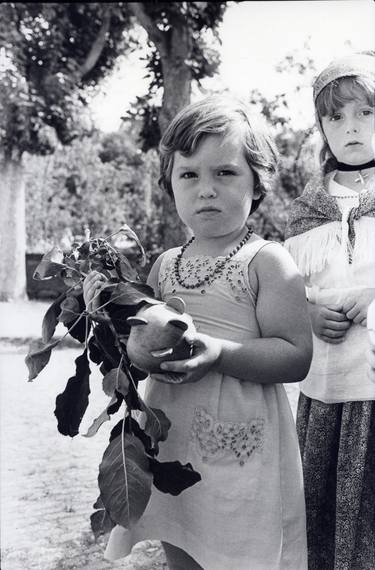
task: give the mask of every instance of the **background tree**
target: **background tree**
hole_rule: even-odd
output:
[[[1,92],[0,99],[0,135],[2,152],[0,169],[2,206],[0,217],[1,254],[0,259],[0,299],[4,300],[25,295],[25,203],[23,157],[24,153],[51,153],[58,139],[64,144],[73,140],[86,125],[82,121],[87,100],[83,88],[92,87],[112,69],[118,55],[132,47],[128,37],[125,43],[122,30],[130,25],[125,12],[112,4],[96,3],[89,4],[25,3],[3,3],[0,7]]]
[[[149,264],[161,253],[160,235],[166,222],[162,214],[162,192],[157,183],[159,172],[159,162],[156,150],[152,149],[145,153],[138,148],[133,133],[124,129],[108,135],[98,132],[86,137],[77,139],[64,148],[58,148],[52,156],[27,156],[25,162],[27,191],[26,196],[27,224],[26,222],[28,251],[35,253],[46,252],[55,245],[65,248],[69,248],[73,239],[82,241],[85,228],[89,229],[92,236],[103,236],[111,234],[126,222],[137,234],[146,250]]]
[[[129,3],[129,9],[147,33],[150,47],[150,54],[147,66],[150,82],[150,90],[146,96],[138,99],[138,103],[129,115],[133,117],[141,114],[143,121],[141,132],[142,147],[145,151],[158,145],[160,138],[170,121],[180,109],[190,102],[192,84],[193,80],[199,83],[202,78],[214,76],[220,61],[217,49],[219,41],[218,30],[228,2],[140,2]],[[176,214],[174,204],[167,195],[163,195],[162,200],[163,215],[168,220],[168,224],[163,226],[163,234],[160,236],[164,249],[174,246],[184,240],[186,236],[180,221]]]
[[[113,68],[118,57],[137,46],[136,37],[132,31],[135,23],[142,25],[147,32],[152,46],[149,67],[151,79],[151,96],[157,88],[164,88],[159,124],[159,135],[172,115],[190,100],[191,81],[215,72],[218,61],[216,51],[208,46],[203,33],[211,28],[215,33],[224,13],[226,3],[194,2],[170,3],[4,3],[0,5],[0,46],[2,62],[0,73],[2,88],[0,98],[0,135],[2,146],[0,173],[2,181],[2,206],[0,218],[1,255],[0,260],[0,300],[23,296],[25,289],[24,255],[25,251],[25,208],[23,153],[40,154],[52,152],[58,140],[65,145],[90,126],[81,123],[90,93]],[[168,202],[163,202],[164,215],[170,219],[171,231],[163,236],[163,246],[167,247],[177,239],[177,227],[173,222],[173,210]],[[147,138],[147,129],[141,135]]]

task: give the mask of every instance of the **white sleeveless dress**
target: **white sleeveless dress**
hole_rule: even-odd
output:
[[[159,460],[188,462],[201,474],[202,480],[176,497],[154,490],[144,514],[134,529],[127,531],[121,527],[114,527],[106,552],[106,557],[113,560],[128,553],[131,545],[143,539],[158,539],[182,548],[206,570],[307,570],[305,512],[301,463],[294,421],[283,384],[263,385],[214,372],[210,373],[197,383],[181,385],[164,384],[151,379],[146,391],[146,398],[149,405],[163,409],[172,422],[167,441],[160,444]],[[189,290],[181,287],[174,278],[173,263],[181,248],[171,249],[164,255],[159,274],[160,295],[164,301],[175,295],[183,298],[199,332],[236,341],[260,337],[260,332],[255,313],[256,297],[249,284],[248,267],[255,255],[271,243],[254,236],[226,265],[222,274],[210,286]],[[194,280],[207,272],[216,259],[204,255],[181,259],[181,275]]]

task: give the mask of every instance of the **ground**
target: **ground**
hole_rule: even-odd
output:
[[[48,305],[38,302],[12,304],[0,303],[0,311],[1,481],[1,543],[2,549],[1,566],[3,570],[166,570],[165,559],[159,543],[155,541],[141,542],[124,562],[109,563],[103,559],[104,540],[95,541],[91,531],[89,517],[98,494],[97,477],[99,464],[111,430],[116,419],[103,425],[94,439],[81,436],[106,405],[108,400],[102,390],[100,373],[92,365],[90,404],[82,423],[80,434],[73,438],[65,437],[57,432],[54,413],[56,396],[63,390],[68,379],[74,372],[74,359],[82,352],[74,345],[53,351],[50,363],[32,383],[27,382],[27,370],[24,361],[30,339],[39,337],[42,317]],[[298,385],[287,385],[287,389],[294,414],[298,395]],[[64,329],[57,329],[58,336]]]

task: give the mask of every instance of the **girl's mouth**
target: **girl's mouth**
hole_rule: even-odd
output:
[[[197,211],[198,214],[205,213],[216,213],[220,212],[220,210],[216,208],[210,207],[205,207],[198,210]]]
[[[351,141],[345,144],[347,145],[345,145],[346,147],[350,146],[361,145],[363,144],[357,141]]]

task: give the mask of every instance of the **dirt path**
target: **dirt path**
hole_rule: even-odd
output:
[[[52,356],[50,364],[33,383],[26,383],[27,371],[24,363],[25,347],[17,349],[9,345],[0,349],[1,405],[1,522],[2,570],[71,570],[75,569],[100,570],[119,568],[126,570],[160,570],[165,568],[163,554],[157,542],[141,543],[127,561],[111,564],[103,559],[104,542],[95,542],[90,527],[89,517],[93,510],[92,506],[98,495],[97,471],[113,422],[104,425],[92,440],[79,435],[74,438],[66,438],[57,432],[54,413],[56,395],[64,389],[67,380],[73,373],[74,358],[80,353],[76,350],[70,349],[58,350]],[[99,373],[94,372],[91,384],[90,406],[82,424],[82,433],[86,431],[90,423],[105,407],[107,398],[102,391]]]

